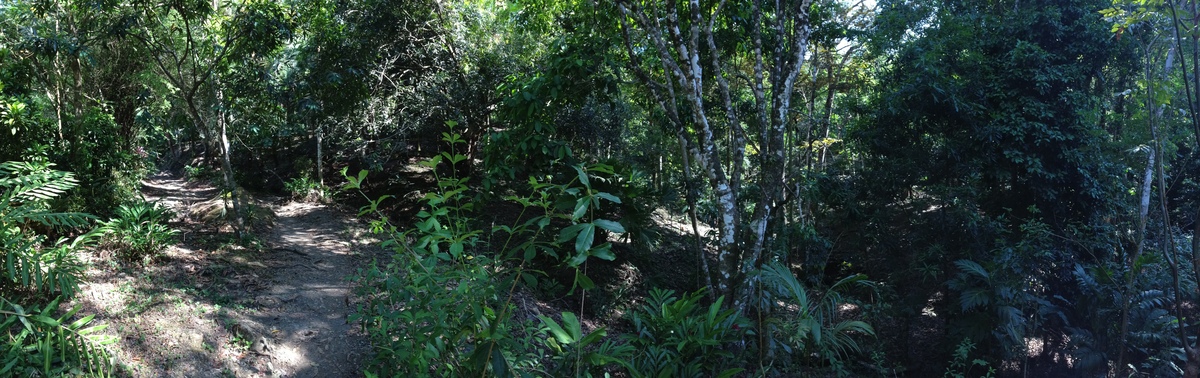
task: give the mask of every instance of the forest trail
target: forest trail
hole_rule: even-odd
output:
[[[172,226],[183,231],[178,244],[168,249],[164,257],[144,268],[94,267],[84,290],[86,303],[121,339],[114,349],[128,376],[149,377],[360,377],[369,346],[360,329],[346,319],[352,309],[352,284],[348,279],[362,260],[362,252],[376,249],[371,243],[357,243],[366,233],[351,215],[322,204],[293,202],[278,198],[254,200],[260,214],[274,213],[274,221],[256,222],[257,243],[249,249],[229,242],[229,232],[218,232],[216,224],[195,221],[195,206],[214,197],[218,191],[210,186],[192,184],[177,176],[158,174],[143,181],[145,198],[169,206],[177,216]]]

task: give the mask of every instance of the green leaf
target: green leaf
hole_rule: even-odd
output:
[[[564,312],[562,315],[563,325],[565,329],[570,335],[572,340],[580,340],[582,337],[581,324],[576,315],[571,312]]]
[[[976,276],[985,280],[990,280],[990,273],[979,264],[973,261],[967,260],[963,260],[954,261],[956,266],[957,266],[965,273]]]
[[[569,344],[574,341],[571,337],[559,324],[549,317],[542,315],[537,316],[549,330],[558,342],[562,344]],[[564,317],[570,312],[563,313]]]
[[[615,255],[611,252],[611,243],[606,243],[602,245],[592,249],[589,253],[590,255],[607,261],[611,261],[615,260]]]
[[[60,325],[60,324],[57,320],[47,316],[43,315],[32,315],[31,318],[45,325],[52,327],[56,327]]]
[[[572,221],[576,221],[582,218],[587,212],[589,203],[588,198],[579,198],[576,203],[571,219]]]
[[[622,202],[619,198],[613,195],[606,192],[599,192],[595,194],[596,197],[607,200],[614,203],[621,204]]]
[[[508,361],[504,357],[499,347],[495,345],[492,349],[492,354],[491,358],[493,374],[498,378],[506,378],[511,377]]]
[[[589,345],[601,339],[607,335],[606,328],[601,327],[588,334],[588,335],[582,338],[579,345],[584,346]]]
[[[581,289],[585,290],[589,290],[595,288],[594,282],[589,278],[587,276],[577,272],[576,278],[576,282]]]
[[[587,261],[588,255],[583,253],[574,255],[567,263],[569,267],[577,267]]]
[[[576,238],[575,247],[575,251],[578,253],[584,253],[590,249],[595,239],[595,225],[591,223],[584,223],[582,228]]]
[[[536,288],[537,284],[537,279],[534,275],[526,273],[522,273],[521,276],[525,283],[527,287],[532,288]]]
[[[587,188],[591,188],[587,173],[584,170],[581,166],[576,165],[571,168],[577,171],[577,176],[580,182],[583,186]]]
[[[596,226],[609,231],[616,233],[624,233],[626,232],[622,225],[618,222],[609,220],[602,219],[598,219],[593,222]]]
[[[557,243],[564,243],[576,237],[579,233],[584,227],[584,223],[580,223],[566,227],[560,231]]]

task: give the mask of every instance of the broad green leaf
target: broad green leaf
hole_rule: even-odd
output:
[[[561,230],[557,239],[557,243],[564,243],[576,237],[579,233],[584,227],[584,223],[569,226]]]
[[[562,315],[563,325],[565,329],[571,336],[571,340],[580,340],[582,337],[581,324],[576,315],[571,312],[563,312]]]
[[[577,176],[580,182],[583,186],[587,188],[591,188],[587,173],[585,172],[583,168],[577,165],[572,167],[573,169],[577,171]]]
[[[589,253],[590,255],[607,261],[611,261],[615,260],[615,255],[611,252],[611,243],[606,243],[602,245],[592,249]]]
[[[571,217],[571,220],[574,221],[581,219],[587,212],[589,203],[588,198],[584,197],[585,198],[579,198],[576,202],[574,210]]]
[[[575,251],[578,253],[584,253],[589,250],[593,243],[595,238],[595,225],[591,223],[584,223],[582,228],[576,238],[575,247]]]
[[[34,315],[30,317],[43,324],[48,326],[55,327],[59,326],[61,324],[57,320],[47,316],[43,315]]]
[[[547,327],[558,342],[562,344],[569,344],[574,341],[571,337],[559,324],[549,317],[543,315],[539,315],[538,318],[542,320],[543,324]],[[564,316],[569,313],[563,313]]]
[[[599,192],[595,194],[596,197],[607,200],[614,203],[621,204],[622,202],[619,197],[617,197],[609,193],[605,192]]]
[[[622,225],[618,222],[604,219],[598,219],[593,222],[596,226],[609,231],[616,233],[624,233],[626,232]]]
[[[585,275],[577,272],[576,278],[576,282],[581,289],[585,290],[589,290],[595,288],[595,285],[593,281]]]

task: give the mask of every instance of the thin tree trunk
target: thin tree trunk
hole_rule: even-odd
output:
[[[779,199],[783,197],[784,187],[784,136],[790,121],[788,114],[791,109],[791,99],[795,83],[805,61],[810,30],[808,23],[808,6],[802,6],[797,9],[795,29],[791,46],[777,45],[775,73],[771,78],[775,90],[772,99],[771,125],[763,129],[763,161],[761,169],[761,180],[762,194],[751,221],[754,244],[749,256],[742,256],[740,272],[746,279],[735,302],[735,307],[744,312],[747,305],[756,288],[757,279],[750,274],[760,266],[773,213]],[[785,33],[781,22],[776,28],[776,32],[781,38]],[[785,47],[791,47],[791,56],[784,56]]]
[[[685,141],[680,139],[680,146],[683,153],[681,157],[684,169],[684,183],[688,205],[689,216],[694,236],[696,250],[701,264],[702,272],[710,299],[715,298],[716,294],[714,290],[711,271],[708,261],[706,250],[698,229],[695,192],[691,184],[691,180],[692,176],[689,159],[686,152]]]
[[[222,115],[218,115],[218,126],[217,135],[208,134],[212,139],[216,139],[221,151],[221,160],[225,188],[230,192],[234,213],[235,221],[234,226],[235,232],[239,238],[243,237],[244,223],[243,212],[242,214],[236,183],[232,172],[231,157],[227,135],[226,124]],[[187,98],[188,112],[191,117],[196,128],[200,130],[207,127],[207,123],[199,111],[194,98]],[[207,147],[211,143],[205,143],[207,152]]]
[[[1125,371],[1125,360],[1131,301],[1130,297],[1132,293],[1135,280],[1138,276],[1137,261],[1144,249],[1145,233],[1147,222],[1156,156],[1154,148],[1149,148],[1148,153],[1148,159],[1141,190],[1139,210],[1137,242],[1133,254],[1127,257],[1125,262],[1127,267],[1126,281],[1122,296],[1122,303],[1120,333],[1119,352],[1116,367],[1122,375]]]
[[[316,157],[316,172],[320,186],[324,189],[325,183],[324,179],[323,158],[323,126],[319,121],[316,130],[316,142],[317,146]]]
[[[760,128],[762,165],[756,182],[764,191],[753,217],[752,236],[740,234],[742,200],[740,191],[745,144],[737,111],[732,104],[725,69],[713,39],[714,29],[727,1],[707,2],[704,7],[699,0],[680,2],[668,1],[659,5],[626,0],[617,0],[617,6],[623,15],[622,32],[634,72],[648,88],[658,106],[666,113],[685,151],[702,169],[718,205],[719,220],[715,226],[719,231],[717,266],[714,270],[716,291],[724,295],[736,294],[730,304],[743,310],[754,285],[736,282],[759,265],[770,220],[778,199],[782,198],[784,158],[783,138],[789,117],[791,95],[797,74],[803,64],[809,36],[808,13],[812,0],[786,4],[776,3],[771,17],[764,17],[762,0],[753,1],[752,7],[754,36],[754,68],[755,126]],[[733,151],[718,151],[713,132],[715,119],[710,118],[705,101],[711,90],[703,84],[706,77],[714,78],[725,107],[727,127],[732,127]],[[639,51],[657,55],[655,65],[662,65],[662,82],[648,74],[639,56]],[[775,38],[770,69],[766,66],[761,32],[764,25],[770,26]],[[635,42],[650,44],[651,49],[635,48],[631,31],[643,32]],[[738,239],[750,236],[754,247],[748,251]],[[729,170],[724,167],[722,156],[729,156]],[[771,106],[766,105],[766,93],[771,93]],[[701,38],[709,51],[701,53]],[[703,67],[710,67],[714,70],[706,76]],[[702,57],[712,60],[702,64]],[[691,112],[681,117],[681,110]]]
[[[225,184],[229,191],[235,215],[235,232],[239,238],[244,237],[243,233],[245,229],[245,223],[236,182],[232,171],[230,146],[227,135],[227,126],[223,115],[219,115],[219,128],[222,158],[222,164],[225,181]]]

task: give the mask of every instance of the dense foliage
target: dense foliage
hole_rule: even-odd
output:
[[[366,330],[375,352],[365,371],[372,376],[771,376],[1200,375],[1199,315],[1200,257],[1200,5],[1194,0],[789,0],[519,0],[57,1],[19,0],[0,4],[0,161],[24,161],[0,164],[0,241],[5,242],[0,307],[13,346],[39,342],[76,345],[82,354],[52,357],[14,346],[0,369],[53,372],[105,368],[100,339],[86,338],[88,319],[54,313],[57,295],[69,296],[82,269],[75,256],[87,244],[127,262],[147,263],[175,238],[166,209],[137,198],[137,184],[152,169],[178,170],[220,184],[233,235],[246,239],[247,189],[352,205],[371,218],[388,251],[358,273],[356,322]]]
[[[0,228],[0,255],[3,259],[3,268],[0,274],[0,329],[3,333],[4,345],[0,352],[0,376],[56,376],[85,373],[104,375],[112,370],[108,352],[102,347],[115,341],[111,336],[95,334],[105,326],[89,325],[93,317],[72,318],[81,308],[80,304],[59,315],[58,304],[62,298],[74,295],[78,290],[83,267],[78,255],[82,246],[88,242],[90,234],[70,240],[63,238],[47,246],[48,237],[27,227],[34,224],[44,227],[77,227],[85,225],[92,216],[82,213],[63,213],[49,210],[48,201],[77,186],[77,179],[70,173],[50,169],[46,163],[0,162]]]

